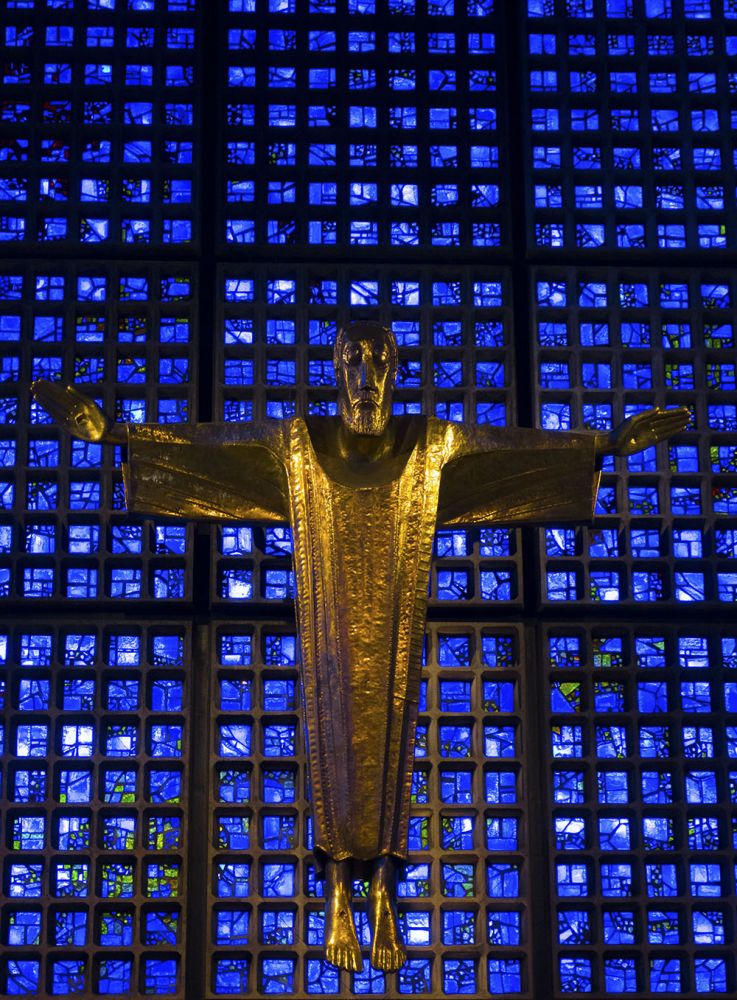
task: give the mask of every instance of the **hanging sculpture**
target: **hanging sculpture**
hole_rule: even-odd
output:
[[[334,349],[339,415],[251,424],[144,425],[112,423],[92,401],[71,388],[42,380],[33,384],[34,397],[72,434],[85,440],[128,444],[123,471],[129,512],[224,521],[249,519],[292,524],[304,715],[311,782],[315,853],[326,869],[326,959],[341,968],[359,970],[363,963],[350,909],[352,877],[356,869],[370,867],[369,913],[372,931],[371,963],[378,969],[395,970],[406,961],[396,919],[394,863],[406,856],[411,783],[429,569],[435,528],[438,524],[586,522],[592,517],[598,482],[597,461],[603,454],[630,455],[684,429],[688,410],[646,410],[607,433],[565,433],[459,424],[433,418],[390,416],[398,352],[392,332],[374,323],[358,322],[339,332]]]

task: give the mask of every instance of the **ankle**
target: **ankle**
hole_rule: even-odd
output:
[[[395,881],[394,876],[395,875],[393,861],[388,857],[382,857],[377,861],[372,875],[371,886],[371,892],[384,894],[391,891]]]
[[[350,884],[350,872],[349,865],[345,862],[339,862],[329,861],[326,866],[326,894],[329,900],[331,898],[349,900],[351,894],[349,890]]]

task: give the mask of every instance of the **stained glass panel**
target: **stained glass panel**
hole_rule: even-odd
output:
[[[178,624],[134,625],[112,620],[75,625],[30,620],[5,629],[0,637],[6,737],[2,769],[6,837],[1,922],[4,995],[144,995],[156,992],[183,997],[184,982],[186,871],[184,864],[187,828],[189,738],[185,702],[189,697],[190,644],[188,627]],[[163,685],[182,694],[164,705],[154,692]]]
[[[735,636],[728,630],[649,623],[645,627],[547,628],[548,680],[553,696],[548,714],[550,798],[553,822],[549,838],[556,917],[553,944],[557,959],[557,991],[561,993],[617,992],[650,995],[654,992],[726,994],[732,957],[719,948],[727,942],[725,923],[732,908],[730,810],[732,778],[718,744],[729,748],[731,730],[721,709],[734,667]],[[601,703],[597,694],[604,682],[621,690],[620,700]],[[563,702],[556,691],[576,686],[581,700]],[[563,645],[576,657],[560,655]],[[669,705],[684,715],[667,714]],[[704,697],[691,698],[697,688]]]
[[[505,151],[504,99],[497,70],[500,20],[493,0],[472,4],[421,0],[321,3],[291,1],[283,3],[230,3],[219,37],[219,51],[225,54],[222,76],[226,98],[218,108],[224,209],[217,238],[229,247],[277,245],[289,253],[317,248],[360,256],[381,245],[383,255],[415,255],[420,248],[442,254],[444,248],[485,251],[510,244],[502,179]]]
[[[703,3],[639,0],[528,0],[526,42],[526,145],[528,178],[529,245],[552,251],[656,250],[689,249],[716,251],[735,245],[735,195],[730,182],[734,150],[726,138],[736,126],[730,101],[735,79],[734,9],[731,0],[709,0]]]
[[[730,526],[737,481],[732,461],[737,423],[737,395],[729,378],[720,375],[731,370],[733,280],[728,273],[643,271],[634,277],[625,271],[536,270],[534,311],[537,425],[560,430],[584,427],[604,433],[623,420],[648,407],[688,406],[693,416],[683,433],[666,442],[625,459],[604,459],[594,526],[571,529],[550,527],[545,530],[543,601],[582,602],[604,605],[694,604],[715,606],[734,603],[734,551]]]
[[[416,268],[403,272],[385,267],[359,268],[311,266],[301,270],[280,265],[243,268],[231,265],[221,268],[215,405],[217,419],[248,424],[251,420],[286,419],[296,414],[335,415],[337,390],[332,362],[332,345],[338,326],[350,320],[371,319],[391,325],[399,345],[399,369],[393,407],[396,414],[431,414],[442,418],[502,426],[515,422],[511,391],[513,367],[509,274],[502,271]],[[522,589],[519,532],[505,528],[469,528],[438,531],[430,599],[439,604],[448,602],[520,604]],[[294,581],[291,569],[291,535],[288,528],[226,526],[218,530],[217,552],[213,551],[218,600],[229,603],[284,602],[294,599]]]
[[[196,289],[192,266],[177,264],[136,266],[98,261],[73,265],[61,260],[3,263],[0,278],[0,354],[6,373],[0,398],[2,484],[0,488],[0,595],[7,600],[101,602],[146,598],[172,602],[189,597],[192,526],[134,521],[126,513],[120,465],[123,452],[116,446],[69,439],[31,397],[30,384],[36,377],[65,382],[95,398],[110,416],[122,422],[186,422],[193,417],[194,387],[190,380],[190,365],[196,345],[194,334],[194,298]]]
[[[159,0],[155,2],[90,2],[48,3],[7,1],[0,38],[3,54],[3,100],[0,112],[0,241],[25,244],[102,245],[108,247],[187,246],[196,238],[193,193],[196,159],[195,74],[199,53],[199,16],[197,0]]]

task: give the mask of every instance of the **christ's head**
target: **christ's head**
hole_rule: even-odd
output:
[[[345,426],[355,434],[377,436],[384,433],[390,416],[393,389],[397,366],[397,345],[392,331],[375,322],[355,322],[340,330],[335,342],[333,359],[339,390],[338,404],[340,416]]]

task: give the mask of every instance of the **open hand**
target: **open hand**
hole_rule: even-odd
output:
[[[690,411],[685,407],[670,409],[664,409],[657,407],[637,414],[618,425],[605,437],[599,449],[603,453],[625,456],[639,452],[683,430],[690,419]]]
[[[39,379],[32,384],[31,390],[35,399],[56,421],[62,428],[74,436],[83,440],[95,442],[114,439],[115,435],[111,434],[113,423],[94,402],[71,387],[43,379]]]

